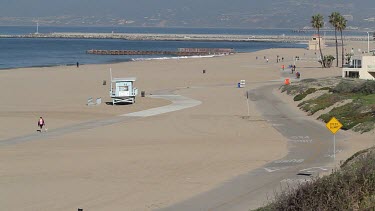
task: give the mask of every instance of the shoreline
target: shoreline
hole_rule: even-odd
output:
[[[11,50],[9,55],[4,54],[4,60],[3,64],[0,64],[0,70],[16,68],[31,67],[60,66],[64,66],[75,65],[77,61],[81,64],[108,64],[122,62],[128,62],[133,60],[170,59],[180,59],[186,57],[180,57],[164,55],[90,55],[86,53],[88,50],[97,48],[102,49],[113,50],[117,48],[126,48],[128,41],[129,43],[130,49],[166,51],[177,48],[189,47],[204,48],[233,48],[240,51],[236,53],[251,52],[271,47],[289,47],[304,48],[308,45],[304,44],[273,43],[263,44],[258,42],[250,43],[241,43],[229,42],[222,44],[219,42],[206,43],[206,42],[193,44],[195,43],[181,41],[177,42],[157,41],[141,41],[101,40],[68,40],[50,39],[38,40],[38,38],[28,38],[23,40],[11,39],[8,46]],[[37,46],[29,49],[24,49],[21,47],[13,47],[11,43],[18,43],[18,41],[27,45]],[[50,55],[48,49],[39,49],[36,48],[45,42],[52,44]],[[75,47],[71,49],[64,47],[66,42],[72,42],[83,47]],[[24,58],[26,59],[22,62],[17,62],[17,57],[22,60]],[[5,39],[0,39],[5,45],[8,41]],[[41,57],[39,57],[34,55],[35,53]],[[21,51],[18,55],[17,51]]]
[[[28,66],[14,67],[4,68],[0,68],[0,73],[1,71],[22,69],[35,68],[45,68],[62,67],[75,67],[76,65],[76,63],[72,63],[70,64],[60,64],[52,65],[54,64],[48,65],[42,65]],[[128,62],[133,62],[133,60],[131,60],[125,59],[128,61],[111,61],[100,63],[80,63],[80,68],[81,66],[90,65],[99,65],[104,64],[102,65],[109,64],[114,64]]]
[[[134,62],[152,61],[155,60],[170,60],[191,59],[199,59],[210,58],[226,56],[231,56],[229,55],[207,55],[205,56],[173,56],[169,57],[165,56],[158,57],[144,58],[135,58],[120,60],[122,59],[115,59],[115,61],[111,61],[100,63],[80,63],[80,68],[81,66],[90,65],[108,65],[121,63]],[[34,68],[42,68],[63,67],[74,67],[77,65],[74,63],[70,64],[45,65],[27,66],[18,67],[0,68],[0,71],[21,69]],[[252,53],[250,52],[243,52],[239,53],[235,53],[237,54],[248,53]],[[101,55],[96,55],[99,56],[103,56]]]

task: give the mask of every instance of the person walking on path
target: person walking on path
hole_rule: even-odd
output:
[[[79,68],[79,62],[76,63],[77,68]]]
[[[38,127],[41,128],[37,131],[42,132],[42,129],[44,125],[45,127],[45,122],[43,118],[41,116],[40,119],[38,121]]]
[[[296,78],[299,79],[300,79],[300,73],[298,72],[296,72]]]
[[[296,70],[296,66],[294,65],[292,65],[291,72],[292,70],[292,75]]]

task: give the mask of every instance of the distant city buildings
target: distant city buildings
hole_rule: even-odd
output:
[[[344,18],[349,21],[354,21],[354,19],[353,15],[343,15]]]
[[[223,11],[194,15],[194,11],[187,9],[180,8],[159,10],[157,12],[141,15],[137,17],[126,17],[125,14],[116,16],[115,14],[97,14],[90,16],[62,15],[39,17],[12,17],[0,16],[0,25],[23,25],[21,26],[35,25],[37,19],[41,26],[139,26],[162,27],[230,27],[257,28],[290,28],[308,30],[313,30],[310,25],[310,16],[305,14],[294,13],[293,7],[280,9],[276,7],[253,12],[245,11],[233,11],[229,12]],[[375,18],[368,15],[373,13],[359,14],[349,11],[350,13],[357,14],[354,16],[350,14],[343,15],[349,22],[347,26],[347,30],[361,30],[371,31],[375,30]],[[325,14],[325,26],[321,29],[326,30],[332,30],[332,26],[328,23],[328,16],[323,10],[322,14]]]
[[[129,25],[135,23],[135,21],[127,19],[105,16],[106,17],[86,16],[81,17],[73,16],[50,16],[48,17],[40,17],[36,18],[24,17],[0,17],[0,25],[35,25],[38,21],[40,25],[61,26],[61,25],[66,26],[85,26],[89,25],[93,26],[110,25]]]
[[[364,19],[364,21],[371,22],[375,22],[375,17],[372,17]]]

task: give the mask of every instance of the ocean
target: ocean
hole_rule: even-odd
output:
[[[172,51],[178,48],[233,48],[237,52],[252,52],[272,48],[307,48],[305,44],[270,42],[211,42],[167,41],[136,41],[113,39],[81,39],[23,38],[0,38],[0,69],[18,68],[25,67],[39,67],[50,66],[73,65],[77,62],[81,64],[97,64],[121,62],[154,59],[177,59],[176,57],[163,55],[132,56],[124,55],[94,55],[86,54],[86,50],[94,49],[139,50],[159,50]],[[142,33],[197,34],[239,34],[262,35],[272,35],[291,34],[292,30],[268,29],[252,29],[196,28],[155,28],[131,27],[39,27],[39,33],[62,32],[85,32],[98,33],[103,32]],[[0,34],[25,34],[34,33],[36,28],[28,26],[24,27],[6,26],[0,26]]]

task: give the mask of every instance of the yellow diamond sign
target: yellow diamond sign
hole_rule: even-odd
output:
[[[343,125],[334,117],[332,117],[332,118],[326,125],[327,128],[334,134],[336,134],[340,129]]]

